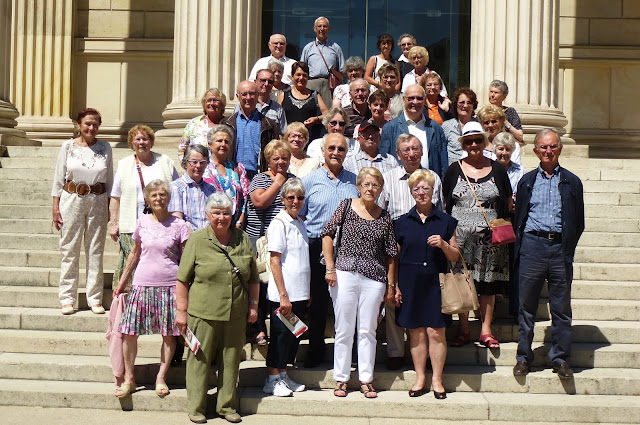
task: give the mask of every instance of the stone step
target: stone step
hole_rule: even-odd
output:
[[[4,218],[0,218],[0,234],[7,232],[35,234],[59,234],[52,223],[51,217],[45,219],[24,219]]]
[[[621,300],[597,299],[577,299],[574,297],[571,301],[573,320],[591,320],[595,323],[600,320],[623,321],[637,322],[640,317],[640,301],[636,300]],[[550,320],[551,318],[548,301],[547,299],[541,299],[537,309],[536,320]],[[501,303],[496,303],[495,308],[495,313],[496,317],[501,318],[509,317],[508,311],[509,307],[507,299]],[[640,293],[640,283],[638,287]]]
[[[56,252],[59,257],[57,263],[61,260],[59,249],[60,236],[57,232],[53,234],[40,234],[18,233],[0,233],[0,249],[13,249],[33,251],[45,251]],[[104,252],[117,254],[119,249],[119,244],[112,241],[108,234],[105,237],[106,242]],[[84,252],[84,246],[80,249]]]
[[[44,308],[60,308],[59,293],[59,289],[55,287],[10,286],[0,286],[0,306],[13,307]],[[75,308],[85,310],[89,308],[86,298],[86,288],[79,288]],[[110,287],[104,288],[102,305],[107,309],[110,308],[112,301],[112,291]]]
[[[584,200],[586,205],[603,205],[607,206],[614,205],[625,205],[629,206],[640,205],[640,194],[634,193],[616,193],[618,192],[606,193],[588,192],[584,194]]]
[[[6,192],[0,192],[0,200],[2,206],[11,205],[23,205],[46,206],[52,206],[52,198],[50,195],[50,191],[33,193],[22,193],[18,196],[15,191],[10,191]]]
[[[4,218],[7,219],[46,219],[51,220],[52,214],[52,206],[14,205],[0,207],[0,219]]]
[[[59,268],[62,257],[58,250],[41,250],[0,248],[0,266],[35,267]],[[114,269],[117,263],[118,253],[110,250],[104,253],[104,269]],[[85,261],[84,249],[82,249],[80,259],[80,264],[86,264]],[[2,239],[2,234],[0,234],[0,242]]]
[[[403,418],[414,423],[418,420],[424,420],[431,424],[438,425],[440,420],[455,418],[456,423],[487,421],[492,424],[502,421],[513,423],[551,422],[558,424],[562,422],[575,423],[627,423],[640,415],[640,398],[631,396],[507,393],[480,393],[464,392],[450,393],[445,403],[430,396],[410,399],[405,391],[382,391],[377,399],[364,399],[359,392],[350,392],[345,399],[334,398],[332,390],[305,391],[287,399],[265,395],[259,388],[240,388],[238,392],[239,410],[240,414],[256,414],[262,419],[264,415],[275,415],[277,423],[284,424],[287,417],[293,416],[298,424],[302,416],[307,423],[318,423],[310,420],[309,416],[329,416],[335,419],[339,417],[349,418],[349,423],[358,424],[390,423],[385,418],[399,419]],[[156,396],[153,388],[141,389],[128,398],[120,400],[113,396],[114,388],[112,383],[92,383],[30,380],[0,380],[0,404],[7,406],[25,405],[30,406],[120,410],[185,412],[187,403],[186,389],[177,388],[171,389],[171,395],[162,399]],[[365,422],[358,422],[358,417],[367,418]],[[209,390],[210,395],[215,394],[215,390]]]
[[[6,155],[0,159],[0,160],[4,166],[4,161],[16,158],[24,159],[47,158],[55,164],[55,163],[60,152],[60,147],[41,146],[37,147],[17,146],[12,146],[7,149]],[[128,146],[116,147],[112,144],[112,151],[114,159],[114,162],[132,154],[133,152]],[[153,151],[156,152],[165,154],[169,156],[177,162],[177,141],[175,149],[171,149],[159,147],[154,147]]]
[[[40,267],[24,267],[0,266],[0,285],[17,286],[59,286],[60,270],[59,266],[50,268]],[[105,270],[104,275],[104,286],[110,289],[113,275],[113,270]],[[78,285],[81,289],[86,286],[86,272],[84,268],[79,268],[79,281]]]
[[[0,191],[14,193],[14,196],[19,196],[26,193],[36,193],[51,194],[52,186],[51,181],[37,180],[0,180]]]
[[[54,172],[53,167],[49,168],[44,168],[38,169],[34,173],[33,169],[25,168],[0,168],[0,180],[9,180],[7,181],[19,180],[28,182],[33,181],[46,181],[51,182],[53,178]]]
[[[633,300],[640,301],[640,286],[639,282],[633,281],[620,281],[574,280],[572,283],[572,297],[576,299],[587,299],[600,300],[604,298],[603,294],[606,294],[606,299]],[[547,296],[546,286],[542,294],[543,296]]]
[[[605,220],[586,218],[585,227],[585,231],[621,233],[636,233],[640,232],[640,222],[637,218],[627,219],[612,218]]]
[[[603,263],[596,264],[582,263],[574,263],[574,279],[587,280],[608,280],[631,281],[640,281],[640,264],[625,264]]]
[[[633,181],[589,180],[583,182],[584,193],[593,193],[597,192],[608,193],[629,193],[636,194],[640,193],[640,182]]]
[[[596,238],[591,236],[585,232],[581,238],[575,254],[575,261],[585,263],[608,263],[633,264],[637,262],[640,257],[640,248],[636,247],[629,248],[621,244],[621,246],[610,246],[604,243],[600,246],[595,245]],[[616,234],[615,237],[625,235],[634,235],[640,242],[640,234],[627,233],[629,234]],[[632,243],[637,243],[631,238],[626,238],[631,240]],[[588,246],[591,242],[595,246]]]
[[[640,217],[640,206],[609,206],[605,207],[600,205],[585,205],[585,217],[601,219],[608,219],[612,217],[619,218],[636,218]]]
[[[595,247],[604,248],[602,251],[612,249],[608,247],[616,247],[626,249],[632,249],[640,247],[640,234],[634,233],[622,233],[600,232],[587,231],[582,234],[578,245],[582,247]],[[636,208],[634,207],[626,207],[629,208]]]

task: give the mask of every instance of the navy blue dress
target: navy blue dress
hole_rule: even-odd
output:
[[[451,323],[451,316],[441,314],[441,294],[438,274],[446,271],[447,265],[446,257],[441,249],[432,247],[427,242],[428,237],[432,235],[440,235],[445,241],[449,241],[456,232],[457,220],[447,214],[436,209],[426,219],[423,223],[414,206],[409,212],[395,221],[394,228],[397,242],[401,247],[398,282],[403,302],[396,310],[396,324],[401,327],[411,329],[423,327],[442,328]]]

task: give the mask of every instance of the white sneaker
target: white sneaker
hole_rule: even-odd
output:
[[[276,382],[277,382],[281,379],[272,380],[271,382],[267,377],[267,379],[264,386],[263,387],[263,392],[267,394],[273,394],[274,389]]]
[[[287,375],[285,375],[285,377],[281,379],[286,383],[290,390],[294,392],[301,392],[305,390],[305,385],[303,384],[298,383],[294,381]]]
[[[273,389],[272,393],[274,396],[281,397],[288,397],[293,395],[293,393],[289,387],[287,385],[282,379],[278,379],[273,386]]]

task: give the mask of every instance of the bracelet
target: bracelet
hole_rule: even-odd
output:
[[[388,287],[393,288],[395,288],[396,284],[395,286],[395,283],[388,283]]]
[[[326,271],[336,271],[336,268],[326,268]]]
[[[249,300],[249,303],[254,305],[258,305],[259,304],[258,300]]]
[[[325,275],[326,274],[336,274],[335,270],[333,271],[326,271]]]

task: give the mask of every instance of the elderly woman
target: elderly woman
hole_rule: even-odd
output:
[[[505,131],[505,126],[506,116],[503,110],[497,106],[491,104],[483,107],[478,111],[478,119],[484,131],[488,133],[488,143],[483,154],[494,161],[496,157],[493,151],[493,139],[499,134]],[[521,160],[520,145],[516,143],[515,148],[512,154],[511,160],[521,166]]]
[[[324,115],[322,122],[326,129],[328,134],[338,133],[344,136],[345,130],[350,123],[350,122],[347,112],[342,108],[334,107],[327,111]],[[307,146],[307,156],[319,158],[322,163],[324,160],[324,154],[322,149],[324,145],[324,140],[326,136],[314,140]],[[348,146],[346,154],[348,158],[360,151],[360,145],[354,138],[345,137]]]
[[[382,81],[377,78],[379,69],[385,64],[389,63],[396,67],[396,60],[391,56],[394,46],[394,39],[390,34],[384,33],[379,36],[376,45],[380,52],[379,54],[370,57],[367,63],[364,78],[371,86],[371,91],[372,93],[377,90],[382,89]],[[399,81],[395,89],[399,90],[401,86]]]
[[[281,93],[285,91],[290,89],[290,86],[282,81],[284,73],[284,64],[278,59],[273,58],[268,61],[267,68],[273,72],[274,82],[272,90],[270,94],[270,99],[276,102]]]
[[[445,334],[446,327],[451,321],[451,317],[441,313],[441,297],[439,273],[446,273],[447,261],[456,261],[460,255],[455,235],[457,220],[437,209],[432,202],[435,180],[435,174],[428,170],[418,169],[412,173],[408,180],[408,184],[416,204],[409,212],[398,219],[394,224],[395,234],[399,249],[396,270],[398,274],[397,285],[395,289],[396,313],[396,322],[403,328],[409,329],[411,352],[417,379],[409,392],[409,397],[418,397],[429,391],[426,381],[426,366],[427,358],[431,358],[432,372],[431,386],[436,399],[446,399],[446,392],[443,386],[442,377],[447,348]]]
[[[304,391],[305,386],[294,381],[287,374],[287,364],[293,364],[298,349],[299,341],[276,315],[277,311],[286,318],[293,314],[300,318],[304,317],[305,311],[310,299],[310,282],[309,243],[305,224],[298,215],[304,203],[305,189],[300,179],[292,178],[285,182],[280,191],[280,197],[285,206],[272,221],[267,231],[271,273],[269,277],[267,295],[271,315],[270,328],[271,342],[268,349],[266,363],[269,375],[263,388],[265,393],[277,396],[289,396],[294,392]]]
[[[410,34],[404,33],[399,37],[397,45],[401,48],[402,53],[398,59],[398,62],[400,74],[400,82],[404,77],[404,76],[412,70],[413,66],[408,59],[408,55],[411,48],[417,45],[417,42],[414,36]]]
[[[272,220],[284,207],[279,192],[286,180],[294,176],[288,172],[291,155],[291,150],[288,143],[282,140],[274,140],[265,146],[264,154],[268,165],[268,170],[255,176],[250,185],[248,194],[246,231],[254,247],[258,239],[264,235]],[[267,312],[266,285],[260,285],[260,303],[259,307],[255,342],[259,345],[263,346],[267,344],[266,316]]]
[[[111,147],[108,143],[97,139],[98,130],[101,123],[101,114],[93,108],[86,108],[79,113],[76,121],[80,135],[63,143],[56,164],[51,195],[53,199],[52,211],[53,223],[57,230],[61,231],[60,246],[62,257],[59,286],[59,297],[64,315],[73,314],[77,296],[81,246],[84,240],[86,259],[86,295],[88,304],[94,314],[104,314],[105,310],[102,306],[103,282],[103,258],[108,208],[108,197],[113,181],[113,160]]]
[[[435,72],[427,67],[429,60],[429,54],[425,47],[421,46],[415,46],[410,49],[407,57],[414,67],[414,69],[405,75],[402,82],[402,90],[403,94],[407,87],[420,83],[420,78],[429,73]],[[443,98],[447,98],[447,92],[444,84],[440,93]]]
[[[170,187],[163,180],[153,180],[144,189],[144,198],[153,213],[139,217],[132,237],[135,243],[127,260],[126,266],[114,291],[115,296],[122,294],[134,269],[136,273],[126,303],[118,331],[124,335],[123,353],[125,369],[124,382],[116,391],[116,397],[121,398],[126,397],[136,389],[134,369],[137,352],[138,335],[162,334],[160,366],[156,379],[156,394],[161,397],[168,395],[169,391],[165,380],[167,371],[176,346],[176,336],[179,336],[179,329],[173,325],[176,318],[176,278],[181,254],[189,235],[188,227],[185,221],[170,214],[168,207],[171,195]]]
[[[291,155],[289,168],[289,172],[299,178],[303,177],[316,169],[320,166],[320,160],[316,157],[311,157],[305,153],[305,148],[309,140],[309,133],[305,125],[299,122],[295,122],[288,125],[284,133],[283,138],[289,145],[291,151]]]
[[[309,68],[307,64],[299,61],[292,64],[292,74],[293,85],[290,90],[280,94],[277,101],[283,108],[286,116],[287,122],[303,122],[308,128],[313,138],[319,137],[322,130],[321,122],[322,116],[327,110],[324,100],[316,91],[307,88],[307,83],[309,79]]]
[[[109,230],[111,238],[119,243],[120,249],[118,261],[113,278],[113,288],[117,285],[133,245],[132,235],[135,229],[137,219],[151,212],[150,207],[145,201],[143,194],[143,190],[146,184],[158,178],[168,184],[179,177],[173,162],[167,155],[156,153],[151,150],[154,146],[155,136],[154,131],[146,125],[136,125],[129,130],[127,142],[134,154],[119,160],[111,194]]]
[[[491,328],[496,294],[501,293],[504,285],[509,279],[509,267],[507,246],[493,246],[489,221],[499,218],[509,218],[512,191],[505,168],[500,164],[486,157],[483,151],[488,142],[488,135],[477,122],[471,121],[464,126],[460,142],[467,156],[448,168],[443,181],[443,190],[446,212],[458,220],[456,238],[461,248],[462,255],[473,275],[479,297],[482,324],[479,339],[480,343],[488,348],[499,348],[499,343],[492,334]],[[451,342],[451,346],[461,346],[469,343],[471,339],[467,314],[459,314],[459,325],[458,334]]]
[[[453,114],[449,112],[451,103],[449,99],[441,96],[441,90],[444,85],[442,79],[439,74],[434,71],[423,76],[421,80],[421,86],[425,89],[426,95],[425,109],[427,110],[429,118],[441,125],[447,120],[453,117]]]
[[[477,97],[474,91],[467,87],[460,87],[454,93],[452,100],[452,112],[454,117],[445,121],[442,126],[444,132],[447,140],[448,161],[450,165],[462,158],[463,154],[467,154],[463,150],[458,138],[462,135],[462,128],[470,121],[475,120],[474,115],[478,105]]]
[[[489,100],[490,104],[497,106],[504,110],[506,116],[505,131],[512,135],[518,143],[523,143],[523,132],[520,118],[515,108],[504,106],[503,103],[509,92],[507,84],[503,81],[499,80],[494,80],[490,83],[489,96]]]
[[[350,83],[359,78],[363,78],[365,71],[365,65],[363,60],[358,56],[352,56],[345,61],[343,66],[342,73],[347,75],[349,81],[336,87],[333,92],[333,99],[332,106],[335,108],[345,108],[351,104]]]
[[[225,193],[217,192],[209,197],[206,206],[207,216],[210,226],[192,233],[184,249],[177,276],[176,294],[177,304],[176,327],[183,333],[189,328],[202,345],[196,354],[190,351],[187,358],[186,378],[189,418],[194,423],[206,423],[208,379],[211,362],[215,360],[218,367],[218,372],[216,412],[230,422],[236,423],[241,421],[236,393],[240,359],[245,338],[246,322],[253,323],[257,317],[258,291],[258,274],[253,247],[247,235],[241,230],[231,225],[233,202]]]
[[[226,96],[217,88],[210,88],[204,94],[201,99],[204,114],[192,119],[187,123],[178,147],[178,157],[181,161],[187,147],[192,144],[200,144],[206,147],[207,137],[209,130],[219,124],[223,117],[227,101]]]
[[[376,350],[376,327],[381,304],[389,286],[395,286],[395,272],[392,259],[397,255],[397,246],[389,213],[376,204],[384,184],[383,176],[376,168],[365,167],[359,172],[356,183],[360,194],[359,198],[343,200],[322,232],[322,244],[326,267],[326,278],[332,300],[335,314],[334,375],[337,384],[333,395],[344,398],[347,394],[347,383],[350,376],[351,358],[354,333],[357,328],[357,353],[360,390],[366,398],[376,398],[377,393],[372,384]],[[336,253],[333,242],[339,226],[339,232]]]
[[[389,100],[388,109],[385,114],[385,119],[388,121],[402,114],[404,106],[402,96],[397,87],[400,83],[400,74],[397,67],[393,64],[387,63],[380,67],[377,74],[381,83],[380,90],[386,94]]]
[[[250,183],[246,173],[245,167],[240,163],[234,162],[233,158],[235,134],[234,130],[229,126],[223,124],[214,127],[209,132],[207,136],[207,142],[210,153],[210,161],[204,173],[203,177],[204,181],[213,185],[217,190],[226,194],[233,200],[233,213],[232,222],[236,227],[242,228],[245,218],[246,206]]]

